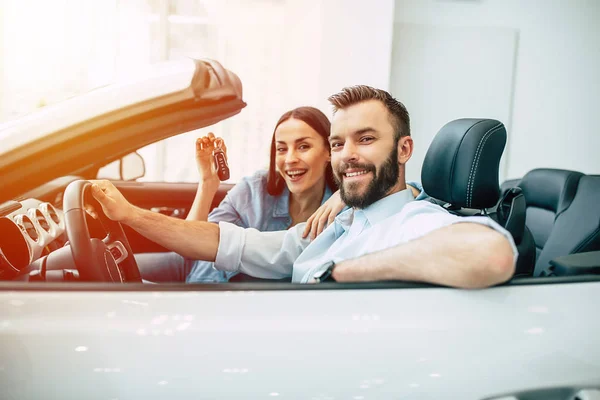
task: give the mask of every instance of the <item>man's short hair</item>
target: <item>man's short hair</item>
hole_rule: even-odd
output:
[[[402,136],[410,136],[410,121],[409,114],[405,106],[399,101],[393,97],[386,91],[365,85],[358,85],[343,88],[340,92],[330,96],[328,99],[333,106],[334,115],[338,110],[343,109],[355,104],[370,100],[377,100],[382,102],[388,110],[390,117],[390,122],[394,129],[394,137],[397,142]]]

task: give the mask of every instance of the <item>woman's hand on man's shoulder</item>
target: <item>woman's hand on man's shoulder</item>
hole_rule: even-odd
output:
[[[313,240],[328,226],[333,222],[335,218],[347,205],[342,200],[338,190],[309,217],[303,235],[303,239],[310,235],[310,239]]]

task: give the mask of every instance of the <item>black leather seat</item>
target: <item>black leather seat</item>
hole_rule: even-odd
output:
[[[532,233],[535,242],[537,258],[533,276],[545,275],[551,260],[561,256],[583,252],[600,250],[600,175],[585,175],[579,172],[556,169],[535,169],[526,174],[521,180],[513,180],[503,183],[502,189],[518,186],[522,189],[526,203],[526,225]]]
[[[515,275],[531,273],[535,259],[535,248],[532,237],[525,225],[525,202],[521,192],[515,192],[513,197],[508,200],[508,206],[503,208],[503,213],[496,213],[497,204],[502,201],[498,176],[499,164],[506,142],[506,129],[501,122],[491,119],[460,119],[447,123],[437,134],[431,144],[424,160],[421,177],[424,191],[432,197],[432,201],[443,206],[451,212],[460,215],[488,215],[507,229],[512,235],[519,253]]]

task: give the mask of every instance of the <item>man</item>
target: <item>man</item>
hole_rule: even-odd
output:
[[[123,222],[150,239],[188,258],[214,261],[217,269],[239,272],[262,278],[278,279],[292,276],[292,281],[305,283],[318,281],[330,275],[337,281],[356,281],[395,280],[420,281],[466,288],[487,287],[507,280],[513,275],[517,252],[513,240],[505,230],[487,217],[458,217],[429,202],[415,201],[412,192],[405,186],[405,166],[412,154],[413,149],[408,112],[405,107],[387,92],[366,86],[353,86],[345,89],[329,98],[334,108],[330,139],[332,165],[342,198],[352,208],[337,216],[334,222],[312,242],[302,239],[303,223],[286,231],[262,232],[225,223],[215,224],[205,222],[180,220],[138,208],[130,204],[110,182],[100,181],[92,186],[92,192],[109,218]]]

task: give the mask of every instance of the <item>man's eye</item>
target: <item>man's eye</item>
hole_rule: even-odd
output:
[[[337,142],[333,142],[335,143],[331,143],[330,146],[332,150],[334,149],[338,149],[344,146],[342,145],[344,144]]]
[[[276,148],[276,150],[278,153],[282,153],[286,151],[286,149],[284,148]]]
[[[360,138],[360,142],[363,143],[371,142],[374,138],[369,136],[365,136]]]

